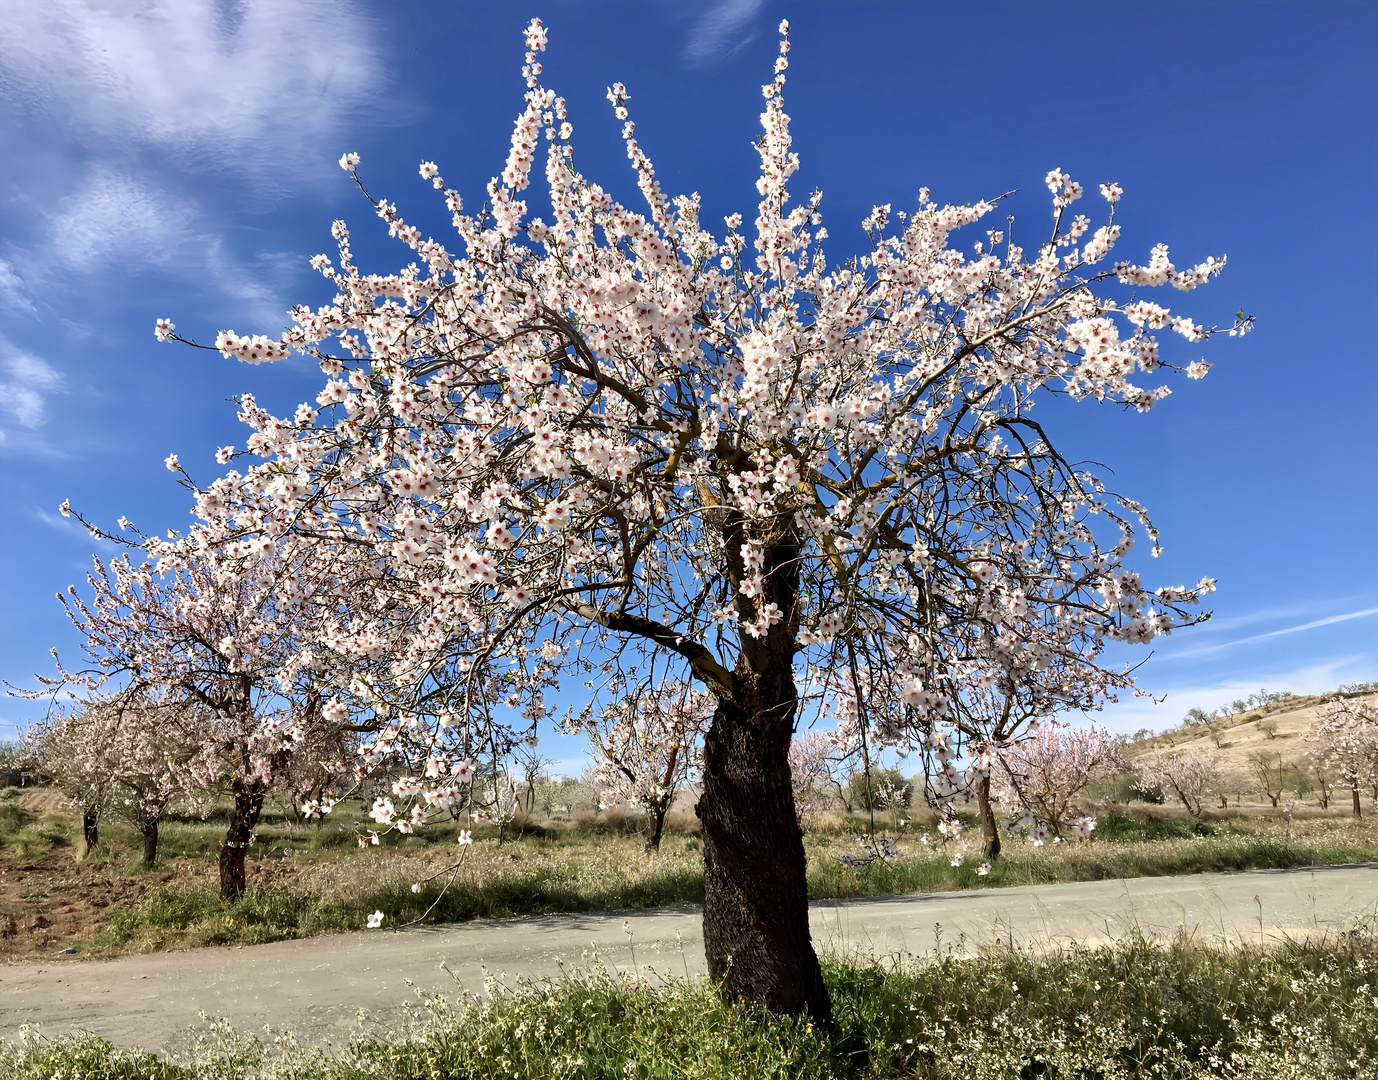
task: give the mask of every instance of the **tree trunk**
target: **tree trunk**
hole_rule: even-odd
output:
[[[733,702],[720,703],[705,741],[703,792],[696,809],[703,826],[705,876],[704,937],[709,973],[730,997],[758,1003],[777,1013],[807,1014],[822,1025],[831,1025],[831,1007],[809,931],[803,836],[794,811],[788,756],[794,709],[793,693],[781,708],[748,710]]]
[[[1361,809],[1360,794],[1357,786],[1352,789],[1352,812],[1354,817],[1359,818],[1362,816]]]
[[[156,863],[159,834],[159,821],[156,817],[144,822],[141,830],[143,838],[143,863],[150,867]]]
[[[83,835],[88,848],[94,847],[98,841],[98,821],[99,807],[88,807],[83,810]]]
[[[220,855],[219,865],[221,898],[227,900],[237,900],[243,896],[247,887],[245,864],[246,854],[263,805],[266,789],[262,783],[250,783],[235,778],[232,789],[234,801],[233,815]]]
[[[1280,796],[1275,796],[1268,792],[1268,797],[1270,798],[1272,807],[1277,809],[1279,802]]]
[[[990,778],[988,774],[980,780],[977,786],[977,795],[983,843],[983,856],[989,859],[998,857],[1001,850],[1001,841],[993,808],[990,799]]]
[[[668,805],[660,807],[650,807],[648,813],[648,831],[645,843],[645,854],[658,854],[660,847],[665,819],[668,812]]]
[[[729,998],[758,1004],[773,1012],[806,1016],[825,1030],[832,1027],[832,1008],[810,934],[804,844],[794,800],[789,755],[797,705],[793,664],[798,632],[800,550],[797,538],[787,530],[762,551],[763,593],[757,602],[774,604],[784,619],[758,638],[742,633],[735,670],[707,669],[718,704],[704,741],[701,796],[695,809],[702,824],[705,896],[703,915],[704,943],[709,975]],[[755,620],[756,603],[740,595],[737,588],[746,575],[740,551],[747,537],[739,516],[725,516],[723,532],[729,580],[743,623]]]

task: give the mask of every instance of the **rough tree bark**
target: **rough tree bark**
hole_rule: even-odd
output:
[[[232,787],[234,810],[219,859],[220,893],[224,900],[237,900],[243,896],[247,887],[245,864],[246,854],[264,802],[267,787],[261,783],[234,779]]]
[[[1362,815],[1359,789],[1356,785],[1352,790],[1352,813],[1355,818],[1361,818]]]
[[[156,861],[159,836],[159,821],[156,817],[144,822],[141,828],[143,840],[143,863],[147,866],[153,866]]]
[[[668,812],[668,806],[653,806],[648,808],[648,831],[645,843],[645,854],[659,854],[665,819]]]
[[[788,755],[797,704],[792,664],[797,630],[793,616],[797,591],[798,546],[786,538],[764,554],[765,599],[778,603],[786,619],[759,641],[744,635],[740,654],[728,693],[721,693],[704,746],[703,790],[696,811],[702,823],[705,876],[704,938],[709,974],[731,998],[758,1003],[777,1013],[806,1014],[822,1027],[832,1026],[831,1006],[809,931],[805,851],[794,803]],[[728,530],[729,562],[742,542]]]
[[[696,809],[703,826],[705,876],[704,939],[710,975],[731,997],[756,1002],[780,1013],[805,1013],[824,1026],[831,1023],[831,1008],[809,932],[804,843],[794,810],[787,751],[792,732],[793,704],[776,701],[776,710],[744,708],[735,702],[720,703],[706,738],[702,795]]]
[[[985,776],[979,782],[977,788],[978,805],[981,825],[984,857],[993,858],[1000,856],[1001,842],[997,822],[990,798],[990,776]]]
[[[98,819],[99,809],[95,807],[88,807],[83,809],[83,835],[88,848],[94,847],[99,840],[98,827]]]

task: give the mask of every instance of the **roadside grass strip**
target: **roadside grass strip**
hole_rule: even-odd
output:
[[[1074,947],[1052,952],[1001,948],[976,956],[827,958],[824,967],[837,1018],[834,1032],[724,1001],[705,979],[576,971],[560,981],[489,983],[489,994],[418,998],[393,1031],[358,1035],[346,1049],[334,1053],[303,1045],[288,1032],[244,1033],[216,1020],[201,1026],[174,1056],[124,1050],[87,1034],[48,1039],[31,1030],[0,1044],[0,1074],[10,1080],[463,1080],[483,1078],[684,1078],[690,1080],[777,1078],[899,1078],[1008,1080],[1127,1080],[1140,1077],[1330,1080],[1378,1076],[1378,940],[1368,931],[1266,948],[1246,945],[1225,949],[1184,938],[1162,946],[1134,936],[1102,950]]]

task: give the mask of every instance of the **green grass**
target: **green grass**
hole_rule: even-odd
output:
[[[1132,816],[1118,810],[1112,809],[1099,816],[1095,835],[1100,839],[1114,841],[1137,841],[1187,839],[1198,837],[1213,837],[1226,832],[1229,828],[1191,817],[1175,818],[1161,818],[1142,816]]]
[[[587,859],[552,859],[527,867],[479,866],[476,873],[463,873],[451,884],[435,880],[416,893],[410,884],[422,871],[411,861],[373,860],[373,871],[354,862],[350,881],[314,882],[315,888],[287,882],[250,890],[240,901],[223,902],[214,887],[159,889],[135,905],[115,911],[106,927],[86,949],[97,954],[236,943],[251,944],[361,928],[370,912],[384,910],[389,926],[415,921],[452,922],[475,918],[592,911],[703,902],[702,868],[681,857],[629,864],[633,873],[590,873]]]
[[[250,855],[250,891],[240,902],[225,904],[217,896],[216,861],[223,833],[220,809],[207,820],[169,820],[162,827],[159,863],[151,872],[141,864],[139,837],[130,826],[107,821],[86,867],[132,882],[148,879],[139,896],[110,908],[107,923],[93,941],[73,944],[97,956],[217,944],[249,944],[361,928],[368,913],[381,909],[392,926],[422,918],[427,922],[700,903],[703,895],[701,842],[685,818],[667,833],[659,857],[645,857],[635,817],[530,827],[499,845],[493,827],[478,829],[464,869],[445,890],[435,879],[413,893],[413,882],[429,879],[455,856],[455,825],[433,828],[411,837],[388,836],[380,846],[359,850],[350,815],[357,807],[344,806],[321,827],[296,825],[278,809],[265,813]],[[874,863],[859,872],[846,869],[838,856],[857,851],[855,836],[867,826],[862,819],[826,818],[806,833],[809,894],[817,900],[1052,883],[1378,861],[1378,823],[1338,816],[1289,819],[1277,814],[1222,815],[1202,822],[1171,811],[1110,808],[1102,814],[1093,840],[1039,848],[1011,835],[987,876],[978,876],[975,837],[962,866],[953,867],[941,845],[922,845],[915,830],[883,827],[901,846],[897,864]],[[14,793],[0,793],[0,845],[6,858],[37,859],[57,845],[73,842],[78,823],[72,814],[37,815],[21,808]]]
[[[19,803],[20,789],[10,788],[0,795],[0,853],[23,859],[41,858],[56,846],[68,843],[71,835],[70,824],[66,814],[36,814],[23,808]]]
[[[424,999],[405,1022],[384,1037],[360,1037],[337,1055],[300,1045],[286,1032],[266,1041],[215,1023],[174,1060],[120,1049],[88,1035],[0,1043],[0,1075],[15,1080],[436,1080],[607,1078],[750,1080],[762,1078],[977,1080],[1128,1080],[1139,1077],[1331,1080],[1378,1075],[1378,997],[1374,992],[1378,942],[1364,934],[1263,950],[1250,946],[1218,951],[1187,939],[1163,947],[1132,938],[1106,950],[1072,949],[1048,955],[1000,949],[977,957],[830,959],[824,965],[837,1019],[834,1032],[724,1001],[704,980],[639,980],[596,972],[555,983],[523,984],[490,998]]]
[[[367,849],[331,847],[342,832],[321,830],[313,849],[297,836],[264,835],[256,848],[279,856],[251,860],[251,889],[241,901],[227,904],[218,898],[212,865],[154,886],[136,903],[115,909],[96,940],[78,947],[98,955],[217,944],[249,944],[361,928],[369,912],[382,910],[390,927],[420,919],[427,922],[701,903],[703,896],[701,844],[695,835],[667,834],[659,857],[645,857],[635,831],[620,826],[606,830],[543,829],[498,845],[491,830],[482,832],[452,884],[432,878],[418,894],[411,885],[432,875],[456,851],[432,835]],[[1012,837],[986,877],[977,875],[978,857],[953,868],[941,848],[919,844],[912,831],[898,836],[903,855],[897,864],[874,863],[859,872],[844,868],[838,855],[856,847],[853,836],[811,832],[806,838],[809,894],[815,900],[1239,870],[1331,865],[1378,860],[1378,835],[1372,825],[1339,819],[1288,824],[1281,820],[1243,819],[1201,824],[1190,819],[1127,818],[1113,811],[1105,815],[1106,834],[1088,842],[1038,848]],[[181,851],[192,850],[199,825],[186,827],[193,839],[179,841]],[[139,873],[130,854],[126,872]]]
[[[213,885],[158,887],[138,903],[115,910],[101,934],[82,950],[99,955],[224,944],[248,944],[360,929],[369,913],[381,909],[391,927],[416,920],[445,923],[471,919],[702,903],[702,870],[690,853],[682,849],[657,861],[643,860],[637,852],[625,852],[630,872],[595,875],[577,858],[482,870],[447,887],[433,881],[418,894],[411,889],[407,867],[380,862],[373,870],[359,866],[351,883],[304,880],[252,888],[240,902],[221,901]],[[1352,862],[1367,853],[1254,841],[1211,849],[1190,848],[1154,855],[1091,848],[1064,853],[1060,859],[1015,856],[995,861],[988,876],[978,876],[971,862],[957,869],[937,860],[905,860],[894,866],[878,862],[856,873],[829,859],[816,859],[809,868],[810,897],[819,900],[1140,876]]]

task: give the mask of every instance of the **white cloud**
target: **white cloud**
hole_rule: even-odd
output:
[[[1156,665],[1188,663],[1214,657],[1234,648],[1341,623],[1378,615],[1378,607],[1370,607],[1314,618],[1301,623],[1230,640],[1196,644],[1200,636],[1226,629],[1254,626],[1275,619],[1283,614],[1296,617],[1325,608],[1319,603],[1291,608],[1285,612],[1273,611],[1255,615],[1238,616],[1227,621],[1215,620],[1190,630],[1184,638],[1173,637],[1157,643]],[[1347,602],[1354,603],[1359,597],[1350,597]]]
[[[24,282],[10,262],[0,258],[0,298],[4,303],[7,312],[18,310],[33,314],[37,313]]]
[[[365,18],[349,6],[333,2],[257,2],[225,0],[216,3],[50,0],[44,3],[9,5],[0,26],[0,90],[25,112],[59,122],[70,137],[118,146],[132,142],[163,148],[193,161],[253,169],[280,167],[284,158],[300,160],[321,138],[335,134],[343,120],[371,97],[378,79],[378,63],[369,44],[377,36]]]
[[[346,126],[376,100],[384,74],[373,21],[356,6],[321,0],[279,3],[268,0],[52,0],[8,5],[0,22],[0,91],[9,151],[32,166],[15,174],[14,202],[24,209],[13,218],[0,265],[0,297],[9,309],[35,312],[32,297],[82,289],[86,275],[177,268],[219,292],[248,302],[250,317],[272,331],[282,324],[283,306],[271,284],[271,267],[235,266],[199,173],[230,170],[249,201],[313,177],[339,177],[334,164]]]
[[[44,525],[68,536],[79,537],[82,541],[108,553],[127,550],[120,545],[93,533],[75,519],[36,506],[32,508],[33,516]],[[80,573],[86,573],[91,567],[89,555],[75,567]]]
[[[1210,652],[1234,646],[1256,642],[1374,615],[1378,615],[1378,606],[1365,609],[1343,613],[1243,638],[1210,647],[1190,655],[1194,656],[1204,652]]]
[[[0,338],[0,368],[3,372],[0,383],[0,413],[4,413],[30,431],[41,427],[44,422],[48,395],[63,390],[63,380],[59,373],[40,358],[14,346],[4,338]],[[7,441],[0,430],[0,439]]]
[[[752,17],[760,7],[762,0],[725,0],[708,8],[693,24],[684,53],[686,61],[695,66],[704,65],[733,55],[753,39],[754,33],[742,33],[748,26]]]
[[[107,165],[95,166],[78,188],[54,209],[48,219],[43,255],[71,271],[102,270],[110,263],[165,266],[177,261],[192,240],[196,213],[190,206],[151,185],[139,181]]]
[[[42,230],[31,250],[15,249],[11,253],[27,279],[57,292],[81,287],[79,278],[107,275],[112,271],[138,273],[150,268],[177,269],[188,281],[199,279],[221,294],[244,301],[243,315],[266,332],[276,333],[284,320],[285,303],[271,281],[281,279],[291,270],[286,258],[275,253],[260,256],[256,266],[244,266],[227,257],[221,240],[203,229],[203,213],[194,203],[105,163],[97,163],[81,179],[77,187],[46,213]]]

